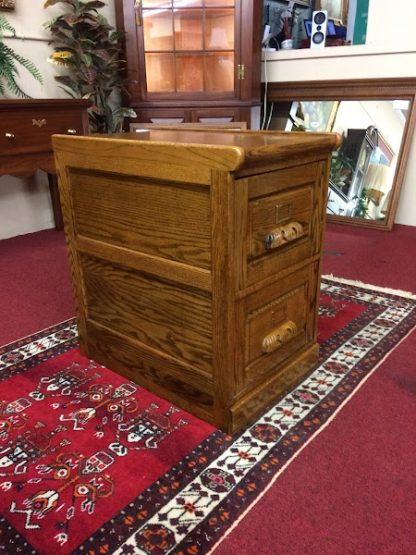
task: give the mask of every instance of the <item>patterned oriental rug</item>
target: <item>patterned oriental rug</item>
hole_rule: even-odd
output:
[[[0,551],[6,553],[38,554],[196,555],[209,553],[300,452],[328,423],[384,359],[416,325],[416,298],[400,292],[387,292],[326,277],[323,281],[319,322],[320,364],[309,377],[240,435],[230,437],[105,368],[82,357],[78,350],[75,320],[70,320],[0,349]]]

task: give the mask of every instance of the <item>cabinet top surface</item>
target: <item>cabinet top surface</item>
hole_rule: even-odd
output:
[[[162,155],[167,152],[178,155],[184,164],[194,164],[197,158],[201,160],[205,155],[205,164],[209,164],[220,169],[232,171],[257,162],[262,162],[268,159],[277,159],[311,154],[328,153],[336,148],[340,143],[340,136],[334,133],[278,132],[256,131],[237,131],[161,129],[147,129],[140,132],[82,137],[54,136],[54,146],[57,150],[90,155],[98,152],[114,158],[126,156],[148,157],[152,153]],[[221,169],[217,164],[221,156]],[[163,164],[163,158],[158,159]]]

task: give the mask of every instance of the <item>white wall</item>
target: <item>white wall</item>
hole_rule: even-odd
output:
[[[44,23],[63,12],[67,6],[61,4],[45,9],[43,7],[45,0],[17,0],[15,10],[2,12],[16,31],[19,39],[5,39],[6,43],[17,52],[35,63],[43,76],[43,86],[35,80],[24,69],[20,69],[20,78],[19,83],[25,92],[34,98],[70,98],[67,94],[57,86],[54,76],[58,69],[47,62],[47,58],[53,50],[52,46],[48,45],[49,34],[43,27]],[[54,227],[52,210],[46,174],[38,171],[35,177],[23,180],[8,176],[0,176],[0,239]],[[115,26],[115,18],[113,0],[108,0],[107,5],[100,12],[107,17],[111,25]]]
[[[366,45],[331,47],[323,49],[283,51],[265,54],[266,66],[263,62],[263,81],[274,82],[320,80],[324,81],[340,79],[407,77],[416,77],[416,34],[414,30],[414,24],[416,20],[416,0],[370,0]],[[416,140],[413,140],[411,146],[395,221],[400,224],[416,226]]]

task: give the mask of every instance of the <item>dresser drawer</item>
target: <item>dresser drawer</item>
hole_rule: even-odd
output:
[[[263,182],[258,178],[255,184],[249,183],[248,196],[245,267],[246,285],[250,285],[267,278],[293,265],[306,260],[310,257],[319,252],[320,238],[320,225],[316,225],[323,219],[320,200],[323,191],[317,182],[321,179],[321,164],[311,164],[269,174],[263,178]],[[262,196],[252,198],[253,190],[251,184],[257,194],[266,193]]]
[[[52,151],[51,136],[54,134],[65,134],[80,135],[84,133],[83,116],[80,110],[75,111],[67,110],[55,110],[51,111],[39,109],[27,111],[23,110],[18,113],[11,113],[8,115],[2,115],[2,119],[0,125],[0,148],[3,155],[8,155]]]
[[[250,296],[243,303],[244,307],[242,316],[245,323],[244,332],[244,342],[242,346],[244,353],[244,380],[248,383],[255,382],[284,363],[288,359],[299,353],[314,341],[314,325],[316,314],[311,307],[316,296],[317,284],[317,264],[310,264],[305,268]]]
[[[287,247],[296,249],[303,243],[308,242],[310,248],[311,218],[313,207],[313,186],[305,186],[294,191],[286,192],[249,203],[249,211],[248,215],[249,229],[248,260],[261,256],[284,252]]]

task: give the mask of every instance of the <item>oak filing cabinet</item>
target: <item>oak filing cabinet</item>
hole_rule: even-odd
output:
[[[235,433],[314,368],[318,355],[316,333],[322,237],[326,203],[330,153],[340,142],[337,134],[152,129],[138,133],[84,137],[53,136],[53,140],[76,299],[82,353],[230,433]]]

